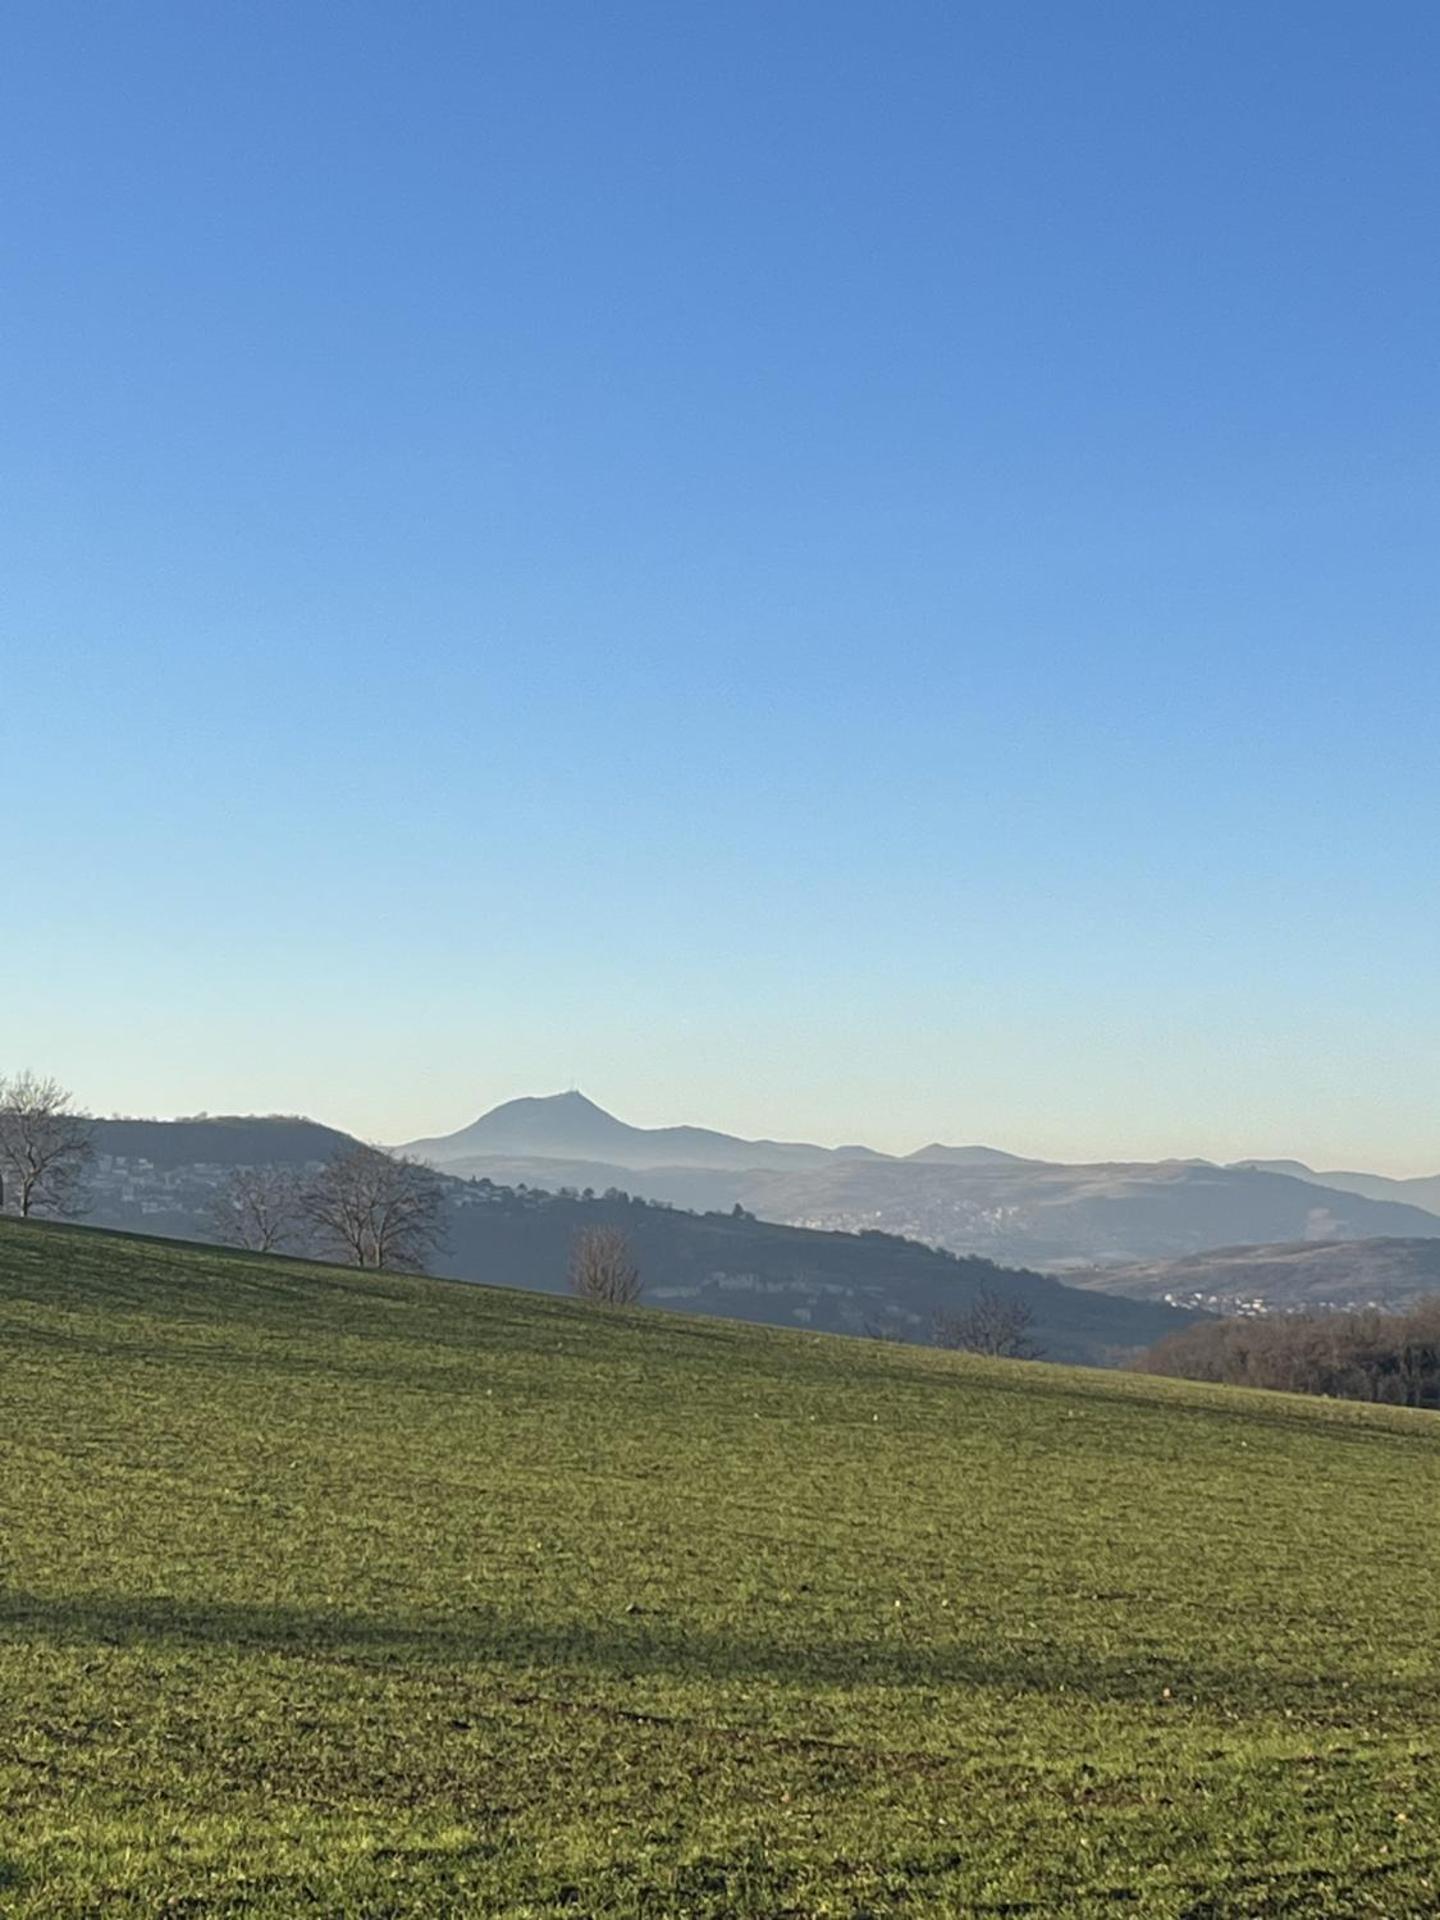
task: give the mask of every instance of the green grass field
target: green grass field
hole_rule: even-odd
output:
[[[607,1315],[536,1295],[391,1279],[72,1230],[0,1223],[3,1587],[0,1603],[0,1911],[7,1916],[890,1915],[1403,1916],[1439,1913],[1440,1419],[638,1313]]]

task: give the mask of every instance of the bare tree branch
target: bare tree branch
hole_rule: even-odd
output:
[[[94,1151],[90,1117],[74,1106],[71,1094],[56,1081],[24,1070],[8,1080],[0,1078],[0,1210],[7,1208],[25,1218],[35,1213],[70,1217],[83,1210],[84,1183]]]
[[[983,1285],[968,1308],[956,1314],[936,1315],[933,1337],[936,1346],[994,1356],[1021,1359],[1037,1359],[1043,1352],[1030,1337],[1029,1331],[1034,1321],[1034,1312],[1023,1300],[1007,1297]]]
[[[617,1227],[593,1226],[579,1231],[572,1244],[569,1267],[569,1279],[572,1292],[582,1299],[603,1305],[629,1305],[638,1300],[642,1291],[641,1275],[634,1262],[628,1237]]]
[[[323,1247],[345,1262],[363,1268],[407,1272],[425,1272],[427,1258],[444,1242],[444,1187],[433,1171],[416,1161],[394,1157],[370,1146],[358,1145],[338,1152],[304,1191],[303,1208]]]
[[[301,1184],[293,1169],[272,1165],[235,1168],[206,1211],[208,1223],[221,1242],[260,1253],[299,1248],[307,1221]]]

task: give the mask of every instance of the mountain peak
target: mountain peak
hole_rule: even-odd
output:
[[[708,1129],[688,1126],[642,1128],[626,1124],[574,1087],[550,1095],[516,1098],[493,1108],[456,1134],[409,1143],[405,1150],[440,1166],[485,1159],[546,1159],[595,1163],[596,1178],[607,1179],[617,1170],[672,1166],[697,1168],[772,1169],[825,1166],[835,1157],[829,1149],[804,1143],[749,1141]],[[865,1149],[849,1149],[850,1158],[864,1155]]]
[[[507,1104],[512,1107],[522,1105],[554,1109],[565,1109],[573,1113],[583,1113],[602,1116],[607,1119],[614,1118],[575,1087],[546,1096],[538,1096],[526,1101],[515,1101]]]
[[[614,1131],[629,1132],[625,1125],[574,1087],[543,1096],[523,1096],[500,1104],[486,1111],[464,1131],[468,1134],[508,1134],[519,1128],[548,1138],[585,1140]]]
[[[960,1167],[1034,1166],[1041,1163],[1027,1160],[1020,1156],[983,1145],[949,1146],[939,1142],[932,1142],[904,1157],[912,1163],[950,1165]]]

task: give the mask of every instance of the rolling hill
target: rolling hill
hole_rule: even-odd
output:
[[[0,1904],[9,1920],[162,1914],[271,1920],[307,1913],[426,1920],[437,1914],[638,1920],[1014,1914],[1084,1920],[1121,1910],[1160,1920],[1433,1913],[1440,1693],[1429,1641],[1439,1563],[1440,1424],[1433,1417],[942,1354],[327,1268],[104,1233],[0,1221],[0,1347],[5,1369],[5,1579],[0,1607]]]
[[[120,1118],[93,1121],[94,1145],[102,1161],[144,1162],[164,1173],[195,1165],[233,1166],[268,1164],[296,1167],[318,1164],[354,1141],[350,1135],[299,1116],[207,1116],[169,1121]]]
[[[962,1259],[894,1236],[808,1230],[745,1216],[696,1214],[625,1197],[514,1191],[445,1177],[448,1238],[432,1264],[439,1274],[460,1279],[495,1279],[536,1291],[564,1291],[571,1241],[587,1225],[620,1225],[632,1241],[654,1305],[752,1321],[858,1334],[871,1330],[918,1343],[930,1340],[937,1314],[962,1312],[983,1286],[1024,1301],[1034,1314],[1034,1337],[1050,1357],[1088,1364],[1111,1365],[1180,1325],[1184,1315],[1162,1304],[1101,1297],[1034,1272],[1012,1271],[980,1258]],[[232,1164],[318,1165],[347,1137],[305,1122],[256,1120],[244,1122],[104,1122],[89,1220],[98,1225],[192,1239],[211,1239],[209,1209]]]
[[[734,1214],[689,1214],[643,1203],[471,1189],[454,1196],[449,1244],[435,1265],[443,1273],[552,1291],[564,1289],[569,1250],[577,1231],[593,1225],[618,1225],[633,1246],[651,1304],[679,1311],[847,1334],[874,1332],[922,1344],[930,1341],[937,1316],[962,1313],[984,1288],[1024,1304],[1033,1314],[1032,1336],[1050,1359],[1113,1366],[1182,1324],[1186,1314],[1162,1303],[1108,1297],[1035,1272],[1005,1268],[978,1257],[955,1256],[895,1236],[798,1228]]]
[[[1357,1171],[1316,1171],[1302,1162],[1291,1160],[1235,1162],[1239,1166],[1286,1174],[1310,1183],[1376,1200],[1408,1205],[1440,1214],[1440,1175],[1398,1178]]]
[[[1170,1300],[1220,1313],[1259,1308],[1278,1312],[1306,1309],[1344,1310],[1374,1306],[1398,1312],[1440,1291],[1440,1239],[1385,1239],[1246,1246],[1215,1250],[1172,1261],[1144,1263],[1069,1276],[1076,1282],[1132,1299]]]
[[[756,1175],[742,1184],[743,1204],[764,1217],[853,1230],[870,1226],[1011,1264],[1065,1272],[1078,1265],[1173,1257],[1240,1242],[1359,1239],[1384,1236],[1440,1239],[1440,1218],[1423,1210],[1336,1192],[1284,1175],[1186,1161],[1092,1166],[867,1164],[814,1172]]]
[[[929,1145],[901,1160],[860,1147],[829,1149],[800,1143],[750,1142],[702,1128],[635,1129],[574,1093],[507,1103],[455,1135],[410,1146],[455,1181],[485,1180],[514,1189],[620,1191],[695,1214],[741,1208],[774,1226],[828,1233],[879,1233],[1016,1268],[1059,1274],[1160,1262],[1242,1245],[1440,1237],[1440,1216],[1415,1206],[1321,1186],[1317,1175],[1249,1165],[1225,1168],[1202,1161],[1077,1166],[1023,1159],[990,1147]],[[204,1238],[206,1209],[227,1169],[237,1164],[316,1165],[349,1140],[336,1130],[294,1118],[221,1117],[172,1122],[113,1120],[96,1123],[101,1158],[92,1217],[100,1224]],[[824,1273],[820,1297],[794,1290],[796,1242],[777,1242],[743,1267],[715,1267],[716,1282],[734,1294],[737,1272],[756,1274],[747,1316],[852,1330],[875,1312],[873,1298],[842,1311]],[[715,1235],[678,1223],[658,1252],[665,1268],[686,1272],[685,1290],[695,1286],[695,1242]],[[464,1278],[489,1256],[462,1223],[442,1271]],[[556,1265],[548,1241],[531,1261],[507,1244],[513,1272],[545,1286],[544,1261]],[[911,1307],[897,1300],[897,1327],[916,1325]],[[1068,1359],[1091,1357],[1082,1346],[1055,1348]],[[1100,1347],[1137,1344],[1124,1338],[1098,1341]],[[684,1303],[702,1304],[691,1289]]]

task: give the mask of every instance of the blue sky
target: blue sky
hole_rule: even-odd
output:
[[[496,1099],[578,1083],[626,1116],[904,1148],[936,1136],[1077,1158],[1273,1152],[1415,1172],[1440,1167],[1440,912],[1436,885],[1440,440],[1440,12],[1426,4],[817,4],[21,4],[0,28],[0,753],[10,777],[0,974],[0,1063],[54,1069],[99,1111],[303,1110],[385,1140],[459,1124]]]

